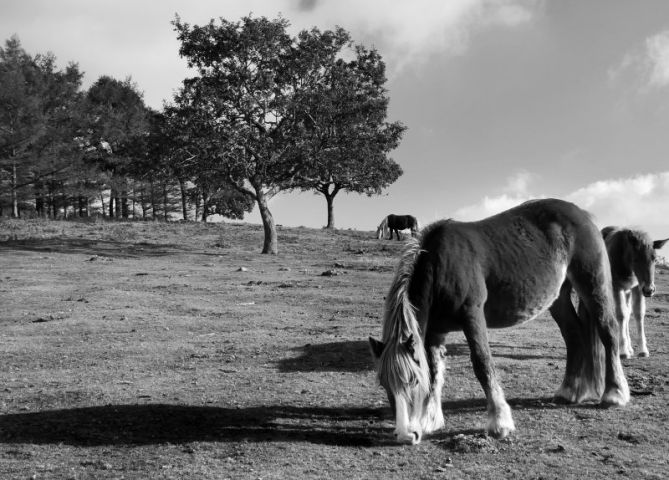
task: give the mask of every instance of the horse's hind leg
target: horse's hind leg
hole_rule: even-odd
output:
[[[595,365],[602,365],[603,350],[594,326],[585,324],[578,316],[571,300],[572,285],[570,281],[566,280],[561,288],[559,297],[550,308],[551,314],[558,325],[566,345],[567,358],[565,374],[563,381],[555,396],[569,403],[578,403],[588,400],[598,400],[602,394],[604,381],[602,367],[595,368]]]
[[[590,329],[593,333],[587,350],[593,350],[598,341],[596,333],[603,344],[605,354],[604,363],[605,374],[604,381],[604,392],[601,398],[601,403],[607,405],[624,405],[629,401],[630,395],[629,388],[624,375],[619,355],[619,327],[613,312],[613,304],[612,291],[608,269],[608,262],[602,261],[597,264],[583,265],[580,275],[569,277],[580,298],[579,307],[579,314],[581,321],[587,323],[583,330]],[[595,372],[603,368],[596,357],[585,351],[586,358],[592,356],[594,361],[593,368]],[[591,257],[590,262],[596,262],[597,258]]]
[[[639,339],[639,356],[644,357],[648,357],[649,355],[646,338],[644,324],[646,307],[645,298],[642,294],[638,286],[632,290],[632,306],[633,314],[635,318],[637,326],[637,331]]]
[[[489,344],[485,319],[482,311],[478,309],[467,315],[464,321],[463,330],[469,345],[472,363],[476,375],[483,388],[487,401],[487,408],[488,418],[487,431],[492,437],[503,438],[515,430],[510,408],[505,399],[503,391],[497,380]]]

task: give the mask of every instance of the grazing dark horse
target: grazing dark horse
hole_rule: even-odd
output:
[[[386,299],[382,340],[370,339],[380,384],[386,389],[396,420],[395,436],[399,442],[417,444],[423,435],[444,426],[441,399],[444,370],[444,346],[447,332],[463,330],[469,346],[474,370],[487,398],[488,434],[502,439],[515,429],[510,409],[496,375],[489,345],[487,329],[508,327],[533,319],[548,308],[558,324],[565,342],[567,354],[565,377],[555,396],[573,403],[594,399],[606,405],[625,405],[631,397],[618,352],[618,326],[614,316],[609,262],[602,236],[588,214],[571,203],[553,199],[531,201],[481,221],[466,223],[447,220],[434,223],[424,229],[418,239],[408,242]],[[579,296],[579,314],[571,301],[572,286]]]
[[[645,334],[644,321],[646,306],[645,297],[651,297],[655,292],[654,274],[656,258],[656,249],[662,248],[669,239],[652,241],[647,233],[637,230],[608,226],[601,230],[606,245],[611,266],[614,298],[620,330],[620,355],[624,358],[628,358],[634,355],[629,329],[630,317],[633,312],[636,321],[639,338],[639,356],[645,357],[649,356]]]
[[[377,239],[381,239],[386,237],[390,233],[389,239],[392,239],[393,232],[395,232],[397,240],[400,240],[400,236],[399,231],[403,230],[410,229],[412,236],[416,235],[419,229],[419,226],[416,218],[410,215],[398,215],[390,214],[382,220],[381,224],[377,228]]]

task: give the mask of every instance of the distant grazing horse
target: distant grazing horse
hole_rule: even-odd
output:
[[[649,356],[644,327],[644,321],[646,306],[644,297],[650,297],[655,293],[654,275],[656,256],[655,250],[662,248],[669,239],[652,241],[646,232],[609,226],[601,230],[607,249],[610,260],[616,313],[620,328],[620,353],[623,358],[632,357],[633,351],[629,329],[630,316],[632,312],[636,320],[639,339],[639,356],[645,357]]]
[[[619,357],[617,323],[614,318],[610,268],[602,236],[587,213],[570,203],[554,199],[531,201],[481,221],[466,223],[447,220],[434,223],[424,229],[418,239],[409,242],[405,248],[386,299],[382,341],[369,338],[380,382],[386,391],[396,419],[395,437],[402,443],[418,444],[423,434],[444,427],[441,397],[445,367],[445,336],[450,331],[464,331],[470,350],[474,371],[487,397],[488,434],[502,439],[515,429],[510,409],[496,375],[489,345],[487,328],[509,327],[532,319],[548,309],[558,324],[566,345],[566,373],[556,396],[568,402],[597,400],[606,405],[625,405],[631,396]],[[572,286],[579,296],[579,314],[571,301]]]
[[[390,214],[382,220],[381,224],[377,228],[377,239],[381,239],[386,237],[390,233],[389,239],[391,239],[394,231],[398,240],[400,240],[400,236],[399,231],[401,230],[410,229],[413,237],[418,233],[419,226],[416,218],[410,215],[398,215]]]

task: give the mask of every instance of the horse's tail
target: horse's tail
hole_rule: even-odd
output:
[[[383,342],[386,346],[386,352],[396,358],[397,362],[388,362],[390,368],[397,369],[392,375],[385,372],[388,379],[397,379],[398,384],[392,386],[394,391],[403,391],[407,385],[418,384],[419,388],[426,394],[429,390],[430,386],[427,356],[424,344],[424,336],[417,319],[416,310],[409,298],[409,286],[415,272],[416,262],[421,251],[419,238],[411,238],[404,247],[391,287],[386,298],[383,333]]]
[[[581,300],[579,301],[578,314],[581,320],[580,325],[580,329],[583,343],[585,347],[583,351],[583,361],[581,369],[581,376],[583,387],[583,392],[582,396],[584,400],[589,398],[599,400],[604,392],[606,367],[605,358],[605,351],[597,322],[588,311]],[[613,312],[610,312],[613,319]]]
[[[573,290],[570,280],[565,280],[558,298],[551,308],[551,313],[559,326],[567,348],[567,363],[564,378],[562,384],[555,395],[569,403],[578,403],[589,400],[599,400],[604,390],[605,372],[605,354],[596,320],[591,316],[580,297],[576,308],[572,302]]]

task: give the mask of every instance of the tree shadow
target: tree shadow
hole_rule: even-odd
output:
[[[340,408],[282,405],[235,408],[158,404],[143,405],[111,405],[0,415],[0,444],[62,444],[76,446],[135,446],[171,443],[178,444],[193,442],[301,442],[326,445],[364,447],[397,445],[392,438],[391,430],[385,420],[394,420],[390,408],[344,407]],[[485,413],[486,405],[484,398],[444,401],[443,408],[445,416],[470,413]],[[549,397],[510,399],[509,403],[514,410],[566,408]],[[472,428],[463,431],[443,430],[430,437],[443,440],[462,434],[482,434],[482,429]],[[596,403],[575,406],[581,408],[597,408]]]
[[[291,441],[344,446],[371,446],[387,441],[379,423],[384,414],[379,408],[331,408],[284,406],[279,405],[243,408],[228,408],[157,404],[147,405],[112,405],[4,415],[0,416],[0,443],[17,444],[64,444],[78,446],[130,445],[144,445],[206,441],[227,442],[268,442]]]
[[[105,257],[128,258],[163,256],[188,251],[184,247],[172,244],[153,244],[145,242],[139,242],[135,243],[118,241],[57,237],[56,238],[42,239],[9,240],[0,242],[0,251],[27,251],[45,253],[77,254],[94,255]]]
[[[374,366],[368,341],[343,341],[320,344],[310,344],[292,349],[299,352],[299,356],[278,361],[278,370],[283,373],[294,372],[359,372],[373,370]]]

